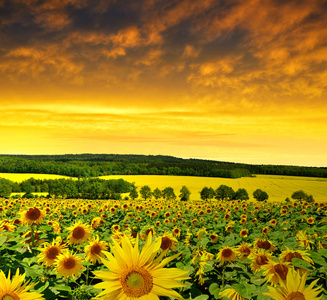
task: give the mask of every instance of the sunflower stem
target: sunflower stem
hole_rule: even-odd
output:
[[[87,265],[86,278],[86,285],[88,285],[89,281],[89,265]]]
[[[222,269],[223,267],[222,272],[222,287],[224,287],[225,283],[224,272],[225,274],[225,266],[223,263]]]
[[[33,255],[34,253],[34,227],[32,223],[31,228],[31,251]]]

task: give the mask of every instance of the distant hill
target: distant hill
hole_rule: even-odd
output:
[[[155,155],[134,155],[130,154],[126,155],[116,154],[87,154],[41,155],[0,155],[0,172],[7,173],[35,173],[65,175],[75,177],[93,177],[105,175],[164,175],[197,176],[214,177],[237,178],[249,176],[256,174],[302,176],[327,178],[327,167],[313,167],[278,165],[257,165],[219,161],[198,159],[184,159],[171,156]]]

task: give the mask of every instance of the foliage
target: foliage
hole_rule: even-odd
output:
[[[119,242],[119,234],[113,230],[113,225],[118,225],[133,241],[132,234],[139,234],[141,246],[145,245],[145,239],[151,227],[154,241],[167,234],[173,235],[177,227],[179,234],[174,237],[176,243],[174,248],[169,250],[167,256],[178,255],[166,267],[186,270],[190,279],[184,281],[185,286],[176,290],[187,300],[224,299],[219,293],[229,288],[236,290],[244,299],[265,300],[271,299],[264,295],[272,284],[262,268],[254,271],[253,266],[254,258],[236,254],[235,261],[222,263],[218,254],[225,247],[230,247],[234,252],[243,243],[248,243],[252,254],[257,254],[260,249],[269,254],[272,262],[276,263],[281,260],[281,254],[288,249],[292,251],[301,251],[302,256],[296,254],[288,264],[296,269],[308,270],[307,286],[318,279],[314,287],[322,286],[322,299],[326,299],[327,293],[326,271],[327,265],[327,225],[326,221],[327,203],[270,202],[266,201],[255,202],[236,200],[220,201],[212,199],[210,203],[203,201],[179,201],[175,199],[154,201],[149,199],[145,201],[125,201],[52,198],[54,199],[2,199],[1,224],[8,227],[0,227],[0,269],[7,274],[19,268],[34,287],[35,291],[44,294],[44,298],[50,300],[60,299],[89,300],[97,296],[102,291],[93,287],[101,281],[94,278],[93,271],[102,271],[106,269],[101,262],[91,263],[86,261],[85,247],[90,241],[85,241],[80,245],[69,244],[69,228],[78,220],[90,226],[97,217],[103,221],[92,228],[92,236],[99,236],[100,240],[108,243]],[[62,279],[54,267],[46,267],[39,262],[37,257],[44,245],[59,238],[68,250],[74,252],[81,258],[84,269],[83,273],[75,279]],[[14,222],[20,218],[20,211],[35,205],[47,211],[41,224],[33,225],[34,240],[23,235],[32,227]],[[53,225],[57,220],[60,230],[55,231]],[[248,230],[247,237],[240,234],[242,229]],[[9,225],[14,226],[12,231],[7,230]],[[303,260],[305,253],[310,260]],[[263,228],[269,228],[265,235]],[[224,218],[229,213],[229,220]],[[274,246],[267,249],[267,244]],[[241,218],[246,221],[240,223]]]
[[[195,176],[233,178],[247,177],[258,174],[320,177],[327,178],[327,167],[310,167],[278,165],[256,165],[196,159],[185,159],[168,156],[123,155],[113,154],[80,154],[76,155],[68,154],[63,155],[0,155],[0,172],[9,173],[24,173],[55,174],[81,178],[109,175],[162,175]]]
[[[185,185],[181,188],[180,193],[180,195],[179,196],[181,201],[188,201],[190,197],[191,192],[190,191]]]
[[[176,194],[175,196],[174,189],[171,187],[166,187],[166,188],[162,190],[162,196],[165,200],[176,199]]]
[[[230,187],[225,185],[221,185],[216,189],[215,194],[215,198],[218,200],[229,200],[233,199],[233,198],[235,194],[234,189]]]
[[[146,200],[151,198],[152,197],[152,193],[151,188],[147,185],[143,186],[142,186],[140,190],[140,194],[143,199]]]
[[[269,197],[269,196],[266,192],[261,190],[262,189],[256,189],[253,193],[253,197],[258,201],[263,201],[268,199]]]

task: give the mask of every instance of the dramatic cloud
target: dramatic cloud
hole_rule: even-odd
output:
[[[47,1],[27,0],[0,0],[0,87],[1,114],[0,131],[4,136],[15,135],[18,139],[9,139],[1,152],[55,153],[78,152],[106,152],[113,147],[111,152],[127,153],[134,149],[138,152],[249,161],[260,163],[269,156],[271,163],[285,163],[326,165],[320,150],[326,150],[327,108],[327,5],[325,0],[301,1],[257,0],[239,1],[144,0],[140,1],[90,0],[51,0]],[[35,140],[28,147],[18,148],[20,136],[32,133]],[[320,148],[314,149],[303,145],[312,145]],[[87,143],[92,139],[94,148]],[[43,138],[45,145],[40,148]]]

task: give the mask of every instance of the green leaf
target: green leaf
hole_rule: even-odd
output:
[[[3,236],[1,236],[0,239],[0,246],[1,246],[6,242],[7,236],[5,235]]]
[[[243,283],[244,284],[240,284],[236,285],[236,288],[235,288],[239,294],[243,297],[247,299],[252,299],[252,295],[256,290],[256,286],[254,285]]]
[[[37,293],[42,293],[49,285],[49,281],[45,281],[44,283],[40,282],[35,288],[41,283],[42,284],[40,288],[36,289],[35,289]]]
[[[309,254],[310,252],[311,257],[316,265],[317,264],[318,264],[322,266],[326,265],[326,262],[324,258],[318,253],[310,251]]]
[[[318,253],[320,254],[326,258],[327,258],[327,249],[321,249],[321,251],[320,249]]]
[[[298,258],[292,258],[292,263],[294,267],[299,267],[297,268],[305,269],[311,271],[312,271],[312,267],[310,263]]]
[[[54,288],[59,291],[65,291],[70,292],[72,291],[70,286],[61,285],[59,286],[55,286]]]
[[[209,296],[207,295],[201,295],[195,298],[192,299],[194,300],[205,300],[209,299]]]
[[[209,286],[209,290],[210,294],[212,294],[213,295],[216,290],[219,289],[219,285],[217,283],[213,283]]]

